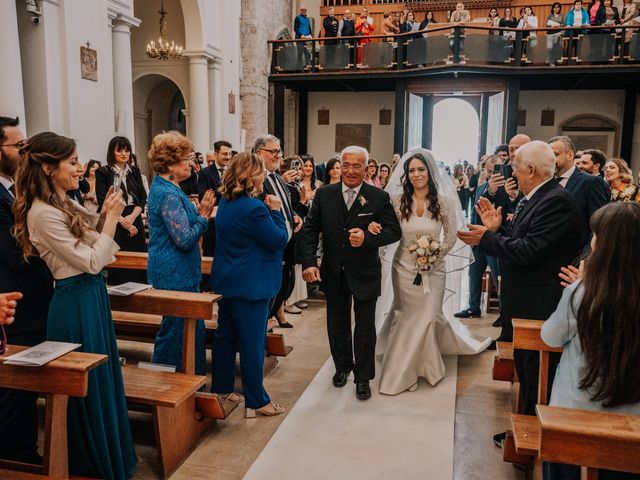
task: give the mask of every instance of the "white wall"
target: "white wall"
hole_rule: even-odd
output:
[[[591,113],[609,118],[621,127],[622,125],[624,101],[624,91],[612,90],[592,90],[554,91],[520,91],[519,109],[528,111],[526,117],[527,122],[526,126],[518,127],[518,133],[524,133],[535,139],[547,140],[561,133],[561,127],[564,122],[572,117]],[[551,126],[540,126],[541,111],[549,108],[555,110],[555,124]]]
[[[336,124],[372,124],[371,156],[380,162],[391,162],[393,154],[394,125],[393,127],[395,92],[310,92],[308,99],[308,153],[314,156],[317,163],[324,162],[335,154],[335,138]],[[380,109],[390,109],[392,113],[392,125],[379,125],[379,113]],[[330,125],[317,125],[318,109],[330,109]]]
[[[26,13],[24,1],[17,0],[17,9],[22,63],[26,121],[23,125],[29,136],[47,129],[77,139],[79,158],[85,163],[89,158],[104,160],[108,141],[115,131],[113,109],[113,82],[111,36],[107,14],[107,0],[97,0],[89,2],[67,2],[41,1],[42,14],[40,25],[31,23],[31,14]],[[97,51],[97,82],[81,78],[80,48],[88,43]]]

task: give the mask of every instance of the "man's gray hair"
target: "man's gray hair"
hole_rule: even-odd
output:
[[[576,152],[576,148],[574,142],[567,136],[555,136],[548,141],[549,144],[560,142],[564,144],[565,148],[567,151],[571,151]]]
[[[253,152],[256,153],[261,149],[265,147],[269,142],[276,142],[280,145],[280,140],[276,137],[270,134],[265,134],[260,136],[256,139],[254,143]]]
[[[348,146],[343,149],[340,154],[340,161],[342,162],[345,154],[355,154],[364,157],[364,165],[368,164],[369,160],[369,152],[364,148],[359,146],[351,145],[353,146]]]
[[[554,177],[555,173],[555,155],[549,144],[538,140],[534,140],[522,146],[517,150],[516,157],[523,165],[533,165],[535,168],[545,179]]]

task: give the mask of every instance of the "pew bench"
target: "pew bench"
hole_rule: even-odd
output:
[[[152,415],[159,458],[164,478],[169,477],[194,450],[205,433],[213,427],[212,419],[224,419],[236,408],[237,404],[223,400],[215,395],[197,391],[206,384],[206,377],[182,373],[154,371],[124,365],[122,369],[126,398],[130,409],[148,412]]]
[[[541,462],[537,455],[537,448],[534,449],[537,422],[535,417],[518,414],[519,387],[513,391],[512,401],[514,405],[514,412],[511,416],[512,430],[507,432],[507,436],[503,444],[503,460],[510,463],[525,464],[532,466],[535,476],[541,476]],[[562,348],[548,347],[539,336],[544,321],[513,318],[513,335],[512,352],[516,349],[538,351],[540,355],[538,385],[538,393],[537,404],[546,406],[548,395],[548,380],[549,354],[553,352],[561,352]]]
[[[162,312],[154,314],[144,314],[136,312],[119,311],[119,308],[114,308],[114,302],[112,297],[113,318],[118,338],[128,340],[153,343],[156,334],[160,327],[162,315],[181,316]],[[113,268],[139,270],[146,270],[148,254],[144,252],[117,252],[116,261],[106,267]],[[266,357],[286,357],[294,348],[285,344],[284,336],[280,334],[267,333],[266,344]],[[207,345],[212,344],[217,326],[217,306],[214,306],[213,317],[197,317],[204,319],[207,336]],[[213,257],[202,257],[202,272],[207,274],[211,272]],[[268,371],[276,365],[272,362],[267,362]]]
[[[0,357],[0,387],[18,389],[42,393],[46,395],[44,452],[42,466],[4,460],[0,460],[0,468],[11,471],[10,476],[3,476],[0,469],[0,478],[30,478],[28,474],[35,475],[39,478],[48,478],[64,479],[68,478],[67,422],[67,405],[69,396],[82,397],[87,396],[89,374],[91,370],[107,362],[108,357],[104,355],[80,352],[70,352],[40,367],[31,367],[2,364],[3,359],[28,348],[22,346],[8,345],[5,354]],[[24,475],[13,470],[27,471]]]

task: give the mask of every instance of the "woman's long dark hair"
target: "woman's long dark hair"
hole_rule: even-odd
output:
[[[403,169],[404,169],[402,180],[403,192],[401,199],[400,207],[401,219],[408,221],[412,213],[412,209],[414,188],[409,179],[409,165],[413,159],[417,159],[421,161],[427,169],[428,173],[428,192],[426,197],[427,201],[427,209],[431,214],[433,219],[437,221],[442,221],[442,217],[438,197],[438,191],[433,176],[437,172],[432,172],[429,168],[426,159],[420,154],[416,154],[405,161]]]
[[[584,374],[580,381],[580,388],[589,391],[592,401],[601,401],[604,407],[613,407],[640,402],[640,290],[640,204],[635,202],[617,202],[606,205],[593,214],[590,224],[596,239],[596,247],[587,261],[583,279],[584,295],[577,312],[577,329],[585,360]]]
[[[117,136],[112,138],[108,145],[107,156],[106,155],[107,164],[112,166],[116,164],[115,157],[115,152],[124,149],[131,153],[132,153],[132,147],[130,141],[126,137],[122,136]]]
[[[331,181],[330,173],[331,171],[337,163],[340,163],[340,159],[332,158],[327,162],[326,166],[325,175],[325,180],[324,185],[329,185]]]
[[[92,159],[87,163],[85,171],[83,178],[88,178],[90,174],[91,169],[96,163],[100,168],[100,162],[96,160]]]

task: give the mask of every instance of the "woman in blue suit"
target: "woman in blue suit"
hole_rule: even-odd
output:
[[[210,283],[214,292],[224,295],[219,303],[217,332],[213,347],[212,366],[212,391],[235,401],[242,398],[234,392],[236,350],[240,353],[243,389],[247,418],[254,418],[257,413],[268,416],[278,415],[284,412],[284,408],[269,399],[263,385],[263,370],[267,323],[270,301],[278,292],[281,282],[283,252],[288,240],[288,236],[284,216],[280,213],[281,203],[277,197],[268,195],[264,202],[255,197],[263,192],[264,166],[256,154],[242,153],[233,158],[225,173],[219,190],[222,196],[215,221],[217,244]]]

